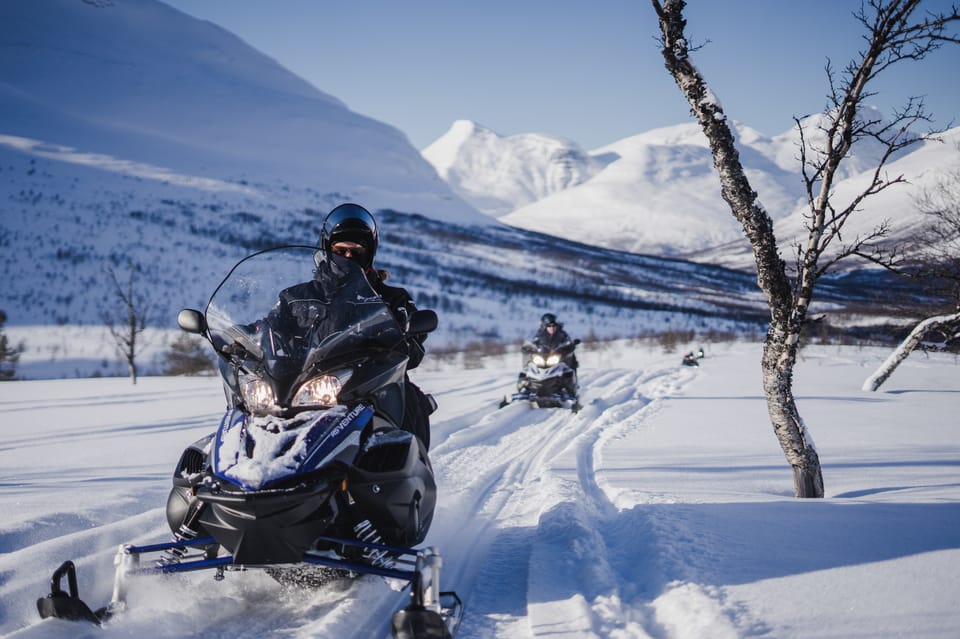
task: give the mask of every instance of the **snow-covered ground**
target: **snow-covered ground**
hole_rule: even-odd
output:
[[[709,345],[699,369],[679,366],[682,353],[639,344],[621,343],[581,354],[584,409],[578,414],[513,405],[497,410],[498,400],[513,387],[519,356],[459,366],[426,361],[414,379],[438,398],[431,455],[438,475],[440,505],[427,542],[444,552],[444,587],[456,589],[467,604],[461,637],[642,638],[956,638],[960,619],[960,442],[957,419],[960,396],[956,356],[913,354],[877,394],[859,390],[863,381],[887,354],[884,350],[815,345],[805,349],[794,381],[802,413],[819,446],[827,495],[823,500],[794,500],[791,476],[768,422],[759,384],[759,345],[739,343]],[[8,382],[0,385],[0,636],[27,637],[386,637],[390,613],[405,603],[396,586],[374,576],[331,585],[323,591],[290,591],[259,572],[230,573],[219,583],[208,573],[135,580],[127,613],[103,629],[38,618],[34,600],[47,592],[50,572],[66,558],[77,560],[81,593],[94,607],[110,599],[113,554],[120,543],[165,541],[169,535],[162,513],[171,471],[184,445],[213,430],[224,400],[217,380],[210,378],[142,378],[136,386],[122,378]]]

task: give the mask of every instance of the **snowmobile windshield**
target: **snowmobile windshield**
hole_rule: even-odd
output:
[[[384,302],[371,287],[360,266],[349,259],[304,246],[287,246],[260,252],[246,258],[236,265],[214,293],[206,307],[206,320],[210,338],[216,351],[239,356],[251,368],[276,380],[300,376],[324,361],[366,349],[391,349],[403,340],[401,328]]]

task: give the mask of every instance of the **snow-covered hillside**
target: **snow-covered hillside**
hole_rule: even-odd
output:
[[[566,139],[544,134],[524,134],[503,136],[477,123],[467,120],[455,121],[446,133],[422,151],[423,157],[429,161],[455,192],[482,211],[493,216],[500,216],[526,204],[540,200],[550,195],[585,182],[601,170],[604,164],[613,159],[588,155],[575,143]]]
[[[121,2],[86,2],[82,0],[46,0],[42,2],[3,2],[0,10],[0,147],[157,181],[224,181],[234,184],[256,183],[248,192],[268,201],[285,188],[312,189],[316,194],[361,200],[370,206],[412,211],[454,221],[482,223],[485,218],[454,195],[399,130],[349,110],[342,102],[297,77],[232,34],[208,22],[197,20],[156,0],[125,0]]]
[[[843,237],[852,240],[859,236],[865,236],[884,223],[889,225],[890,231],[887,241],[894,244],[911,237],[918,226],[924,223],[924,215],[917,210],[916,199],[926,190],[935,191],[942,180],[960,170],[960,126],[943,133],[940,140],[924,141],[910,148],[909,152],[892,159],[883,170],[890,179],[900,176],[907,182],[892,186],[868,198],[846,224]],[[715,247],[699,254],[693,253],[684,256],[690,259],[741,269],[753,268],[754,262],[753,254],[746,240],[741,237],[728,245]],[[862,155],[852,158],[852,166],[862,169],[837,182],[833,195],[835,206],[846,206],[870,185],[877,165]],[[801,204],[790,215],[775,220],[775,234],[782,247],[791,247],[806,242],[807,236],[805,215],[809,210],[806,204]],[[765,194],[758,188],[762,200]],[[839,248],[839,243],[830,250]]]
[[[460,200],[396,130],[347,110],[340,101],[312,87],[215,25],[198,21],[153,0],[132,0],[123,3],[52,0],[47,3],[0,3],[0,201],[0,260],[6,283],[0,290],[0,304],[15,343],[25,341],[24,374],[38,361],[57,358],[65,375],[112,372],[116,356],[107,339],[97,353],[81,352],[71,334],[102,330],[102,311],[117,305],[107,270],[126,280],[133,264],[137,294],[147,300],[149,325],[171,330],[179,308],[200,307],[233,263],[254,250],[282,243],[314,244],[325,211],[352,198],[381,217],[383,240],[378,265],[392,271],[395,282],[410,289],[419,304],[441,311],[441,328],[432,339],[433,347],[489,340],[513,341],[528,333],[546,309],[577,320],[584,333],[612,337],[662,330],[753,330],[760,319],[759,296],[746,275],[594,249],[500,225]]]
[[[428,356],[414,379],[438,398],[431,457],[438,479],[438,512],[426,541],[443,552],[442,587],[457,590],[467,607],[458,639],[694,639],[777,638],[946,639],[960,627],[960,486],[960,446],[956,437],[957,365],[954,355],[913,355],[877,394],[860,391],[861,382],[887,354],[884,350],[817,346],[804,349],[795,380],[800,410],[819,447],[827,496],[822,501],[792,498],[792,474],[771,430],[759,384],[759,344],[710,344],[699,369],[680,367],[681,355],[627,341],[580,353],[584,408],[579,414],[514,405],[498,410],[498,400],[516,381],[516,357],[486,359],[469,367],[439,365]],[[172,471],[183,447],[214,429],[224,404],[219,382],[209,378],[143,378],[136,387],[123,378],[0,383],[0,575],[0,636],[21,639],[152,637],[385,639],[390,614],[407,603],[397,584],[373,576],[333,583],[321,591],[284,588],[259,571],[229,572],[218,582],[209,571],[132,582],[128,612],[103,629],[56,620],[40,621],[34,601],[48,592],[50,573],[66,559],[77,560],[81,596],[96,608],[110,600],[114,555],[120,543],[148,544],[170,539],[163,511]]]

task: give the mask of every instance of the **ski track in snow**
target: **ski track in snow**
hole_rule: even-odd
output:
[[[435,416],[431,457],[439,483],[439,507],[426,545],[439,546],[444,558],[441,586],[457,590],[467,607],[459,637],[484,637],[603,636],[662,637],[648,603],[662,585],[654,563],[653,525],[639,509],[619,514],[595,474],[595,459],[621,436],[644,426],[647,416],[658,409],[657,399],[680,389],[695,373],[674,366],[658,370],[602,369],[581,374],[583,410],[536,409],[523,402],[497,409],[499,397],[512,390],[515,373],[498,375],[486,370],[464,371],[462,384],[448,385],[438,399],[442,408]],[[122,621],[100,630],[63,626],[73,636],[190,636],[250,638],[271,634],[293,637],[335,636],[349,638],[389,637],[389,617],[408,600],[402,584],[370,576],[335,582],[316,592],[283,588],[260,571],[228,572],[225,581],[216,583],[209,572],[133,581],[129,608]],[[110,599],[113,554],[120,543],[151,543],[169,538],[163,514],[169,472],[176,456],[135,469],[132,464],[97,473],[80,465],[66,477],[50,478],[41,472],[19,479],[21,492],[56,489],[56,484],[80,481],[130,484],[128,503],[92,504],[89,508],[43,517],[0,539],[9,553],[0,558],[0,597],[31,601],[44,593],[45,577],[30,579],[19,574],[20,566],[48,565],[52,571],[65,557],[76,560],[83,597],[95,608]],[[109,424],[92,429],[81,423],[63,428],[59,435],[66,442],[92,438],[138,437],[180,429],[183,446],[215,427],[215,415],[199,415],[178,421],[150,421],[148,410],[140,410],[138,422]],[[171,393],[71,398],[52,403],[59,408],[174,401],[182,395]],[[67,624],[55,619],[38,623],[33,610],[23,611],[25,627],[10,636],[50,636],[50,624]],[[36,591],[5,587],[3,583],[35,583]],[[26,433],[18,444],[26,446],[45,436]],[[30,402],[5,402],[4,410],[16,411]],[[429,372],[419,382],[429,390]]]

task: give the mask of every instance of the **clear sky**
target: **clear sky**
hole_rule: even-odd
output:
[[[656,41],[659,29],[649,0],[273,0],[163,0],[178,9],[226,28],[325,92],[342,100],[353,110],[400,128],[419,150],[443,134],[455,119],[471,119],[503,135],[538,132],[568,137],[588,150],[661,126],[690,122],[689,110],[663,66]],[[792,117],[821,111],[826,103],[827,83],[824,68],[828,57],[839,70],[864,46],[862,26],[851,16],[861,0],[688,0],[687,33],[693,43],[704,45],[693,57],[729,116],[771,136],[792,127]],[[872,101],[886,113],[912,95],[923,95],[937,126],[960,125],[960,45],[943,47],[921,64],[907,62],[890,70],[873,89],[880,92]],[[928,0],[929,9],[947,8],[949,0]]]

